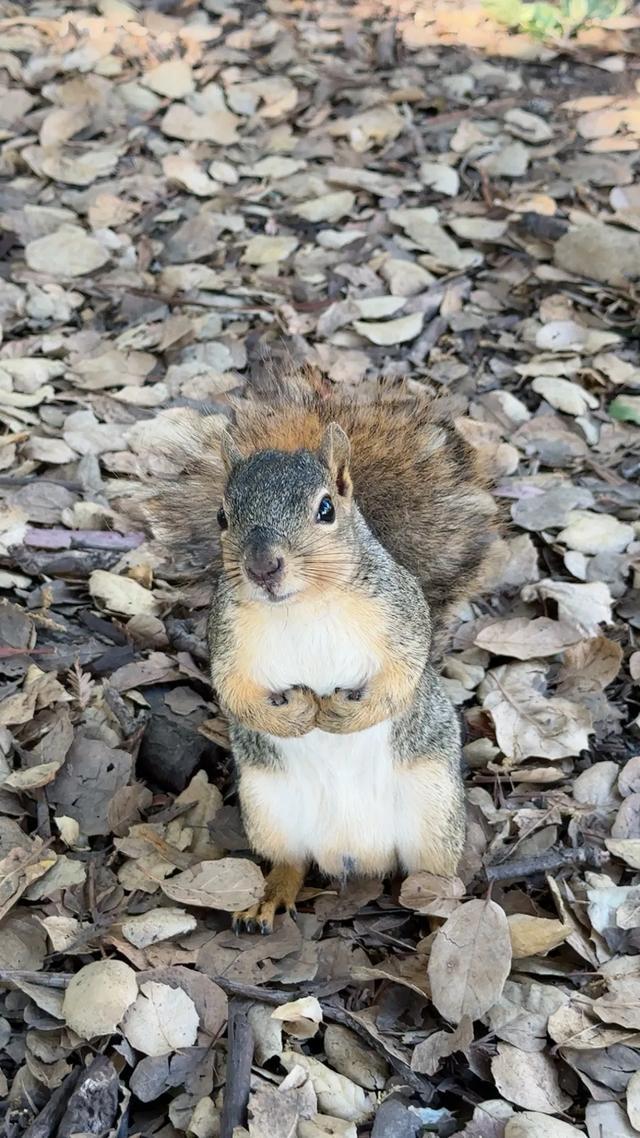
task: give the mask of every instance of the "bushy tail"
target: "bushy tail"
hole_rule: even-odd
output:
[[[417,385],[380,380],[374,390],[356,399],[344,396],[312,369],[265,372],[252,381],[244,397],[235,401],[231,433],[244,455],[263,449],[317,449],[327,424],[336,420],[351,440],[351,469],[355,498],[374,534],[395,558],[419,579],[437,624],[442,624],[451,608],[471,595],[480,582],[490,548],[496,536],[496,505],[488,490],[489,477],[478,454],[455,429],[451,400],[432,395]],[[189,412],[185,416],[171,456],[180,473],[164,481],[146,504],[156,535],[178,548],[194,567],[215,564],[217,556],[216,515],[225,481],[217,443],[225,419]]]

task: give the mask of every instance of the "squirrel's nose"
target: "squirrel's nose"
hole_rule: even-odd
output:
[[[272,553],[246,555],[245,566],[248,576],[256,583],[262,585],[272,583],[281,576],[285,559]]]
[[[274,584],[281,577],[284,566],[284,559],[270,540],[259,532],[253,532],[247,544],[244,555],[244,565],[246,573],[251,580],[260,585]]]

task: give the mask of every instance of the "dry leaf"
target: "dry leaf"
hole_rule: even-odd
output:
[[[192,999],[181,989],[152,981],[148,981],[140,985],[140,993],[127,1010],[122,1023],[123,1032],[131,1046],[149,1056],[162,1056],[180,1048],[192,1046],[196,1041],[199,1023],[199,1017]]]
[[[415,338],[422,331],[423,315],[417,312],[404,317],[381,322],[355,320],[353,326],[358,333],[373,343],[380,345],[392,345],[402,343]]]
[[[324,1049],[328,1062],[335,1071],[367,1090],[381,1090],[385,1087],[389,1072],[388,1065],[382,1057],[364,1045],[357,1036],[346,1028],[336,1024],[328,1024],[325,1030],[323,1042]]]
[[[366,1121],[374,1111],[374,1095],[365,1092],[362,1088],[345,1077],[331,1070],[318,1060],[309,1056],[286,1050],[281,1057],[282,1064],[288,1072],[299,1065],[307,1072],[317,1097],[319,1110],[325,1113],[347,1121],[358,1123]]]
[[[25,255],[28,267],[36,271],[55,276],[72,277],[94,272],[109,261],[109,254],[96,239],[87,235],[79,226],[65,225],[51,234],[32,241],[26,246]]]
[[[355,1124],[350,1122],[324,1115],[316,1114],[310,1120],[301,1119],[298,1123],[297,1138],[357,1138],[357,1130]]]
[[[195,917],[183,910],[174,908],[157,908],[129,918],[122,923],[122,935],[137,948],[145,948],[155,943],[183,935],[196,928],[197,922]]]
[[[282,261],[291,255],[298,245],[298,240],[294,237],[282,236],[278,237],[258,236],[251,239],[244,252],[242,260],[248,264],[258,266],[271,264]]]
[[[578,642],[581,638],[580,632],[567,623],[542,617],[536,619],[516,618],[500,621],[483,628],[474,641],[476,645],[497,655],[509,656],[521,660],[526,660],[558,654],[567,647]]]
[[[119,576],[117,574],[101,570],[95,570],[91,575],[89,582],[89,588],[92,596],[101,602],[108,610],[127,616],[156,615],[160,609],[151,592],[143,587],[131,578]]]
[[[492,1059],[491,1069],[498,1089],[503,1096],[517,1105],[529,1110],[551,1114],[562,1112],[571,1105],[571,1099],[561,1089],[558,1076],[558,1071],[552,1059],[540,1052],[525,1052],[509,1043],[498,1043],[496,1058]]]
[[[515,959],[541,954],[545,954],[565,941],[571,931],[563,925],[561,921],[531,916],[527,914],[515,913],[508,917],[509,932],[513,957]]]
[[[562,269],[607,284],[624,287],[635,276],[640,253],[640,234],[600,223],[590,223],[575,227],[558,240],[554,247],[554,261]]]
[[[171,59],[163,62],[146,73],[142,79],[142,84],[161,96],[173,99],[182,99],[194,91],[194,82],[191,67],[185,59]]]
[[[295,1038],[304,1039],[310,1038],[316,1034],[323,1017],[321,1005],[316,997],[310,996],[287,1003],[275,1008],[271,1014],[273,1018],[283,1023],[287,1033]]]
[[[568,582],[558,582],[546,579],[524,588],[521,595],[525,601],[530,602],[537,597],[556,601],[558,605],[558,614],[561,621],[575,624],[586,636],[598,636],[600,623],[612,623],[612,597],[608,586],[602,582],[594,582],[586,584],[576,584]]]
[[[134,971],[125,963],[115,960],[102,960],[85,965],[72,978],[66,990],[62,1007],[62,1014],[68,1026],[83,1039],[89,1040],[115,1031],[127,1010],[138,997],[138,988]]]
[[[510,760],[520,762],[529,757],[545,758],[555,760],[578,754],[587,748],[592,727],[591,715],[586,708],[563,698],[545,696],[545,669],[541,662],[500,666],[487,674],[479,689],[484,708],[491,712],[499,747]]]
[[[224,858],[217,861],[203,861],[162,883],[162,887],[167,896],[179,903],[223,910],[230,912],[247,908],[261,899],[264,893],[264,879],[258,867],[252,862],[239,858]]]
[[[355,194],[347,190],[321,195],[294,208],[294,213],[305,220],[315,223],[324,222],[336,222],[352,212],[355,202]]]
[[[438,931],[433,944],[428,969],[433,1001],[441,1015],[450,1022],[458,1024],[467,1015],[473,1020],[481,1017],[499,998],[511,967],[511,946],[507,918],[502,908],[492,901],[472,900],[461,906],[449,917]]]
[[[447,878],[422,871],[408,876],[403,881],[400,894],[400,904],[419,913],[440,917],[449,916],[459,905],[465,893],[464,883],[458,878]]]
[[[516,1115],[507,1122],[504,1133],[504,1138],[580,1138],[584,1134],[574,1126],[541,1113],[527,1111]]]

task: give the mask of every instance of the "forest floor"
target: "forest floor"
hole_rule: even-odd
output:
[[[640,282],[640,20],[630,14],[550,47],[499,27],[476,5],[299,0],[170,2],[3,0],[0,4],[0,894],[0,1082],[5,1138],[63,1138],[88,1132],[114,1138],[229,1138],[251,1079],[248,1126],[251,1138],[411,1138],[430,1133],[471,1138],[636,1138],[640,1133],[640,377],[638,302]],[[233,936],[229,913],[259,893],[263,880],[248,851],[234,796],[226,727],[208,687],[204,627],[208,590],[189,596],[186,576],[130,517],[139,477],[163,473],[162,424],[183,406],[224,405],[271,351],[317,365],[331,381],[355,392],[383,372],[451,391],[460,399],[459,430],[491,460],[506,522],[504,554],[488,595],[460,611],[442,668],[465,727],[469,825],[466,855],[454,882],[418,873],[400,887],[360,881],[343,889],[310,876],[295,921],[282,915],[270,937]]]

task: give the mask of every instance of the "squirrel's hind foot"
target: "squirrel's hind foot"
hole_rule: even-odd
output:
[[[233,931],[238,935],[243,932],[250,933],[258,932],[262,935],[268,935],[272,932],[275,915],[281,909],[285,909],[294,919],[296,914],[296,900],[305,877],[305,867],[300,865],[281,865],[273,868],[267,877],[265,895],[259,903],[246,910],[234,913],[232,921]]]

